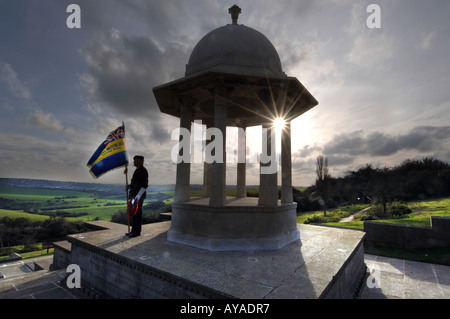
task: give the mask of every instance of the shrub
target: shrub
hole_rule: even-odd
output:
[[[394,202],[389,208],[390,214],[395,218],[399,218],[403,217],[403,216],[411,213],[412,211],[407,204],[405,204]]]
[[[316,216],[309,217],[304,223],[304,224],[317,223],[324,223],[328,222],[327,218],[323,216],[319,215],[314,215]]]
[[[341,213],[336,213],[330,212],[330,215],[325,216],[321,215],[315,215],[306,219],[304,223],[306,224],[315,223],[321,223],[340,222],[338,221],[344,217],[345,216]]]
[[[69,234],[73,234],[87,231],[87,228],[83,221],[76,221],[72,222],[68,221],[64,218],[60,217],[50,217],[49,219],[44,221],[42,225],[41,233],[39,237],[43,240],[50,238],[62,238]]]
[[[51,217],[44,221],[38,221],[32,222],[28,219],[24,218],[13,218],[5,217],[0,220],[0,222],[3,226],[3,232],[1,238],[4,246],[19,245],[23,244],[29,246],[36,242],[45,241],[62,238],[69,234],[84,232],[88,230],[84,222],[82,221],[75,221],[71,222],[66,220],[65,218],[55,217]]]
[[[407,204],[396,202],[394,202],[386,207],[386,212],[383,211],[383,205],[381,204],[374,205],[371,209],[365,212],[357,218],[363,221],[366,220],[388,219],[393,218],[401,218],[405,215],[410,214],[412,211]]]
[[[120,210],[118,210],[111,218],[111,222],[127,225],[128,223],[128,217],[126,213],[126,211]]]

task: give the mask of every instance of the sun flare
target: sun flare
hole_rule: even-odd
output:
[[[275,128],[276,132],[281,132],[285,125],[285,121],[284,118],[276,118],[273,123],[273,124]]]

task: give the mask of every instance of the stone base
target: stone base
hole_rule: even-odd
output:
[[[220,252],[213,252],[168,241],[167,236],[171,223],[166,222],[144,225],[141,237],[129,238],[125,236],[126,226],[103,221],[91,222],[104,230],[67,236],[71,246],[70,262],[80,266],[82,287],[86,291],[94,292],[99,296],[110,298],[247,298],[255,299],[272,298],[294,299],[299,298],[352,298],[356,296],[366,276],[363,241],[365,232],[351,230],[299,224],[297,226],[302,238],[277,250]]]
[[[229,197],[224,207],[209,207],[209,198],[203,198],[184,203],[172,203],[172,223],[168,235],[168,240],[174,242],[212,251],[266,250],[278,249],[300,239],[300,235],[296,225],[296,203],[288,204],[279,204],[273,207],[258,206],[258,198],[233,198]]]

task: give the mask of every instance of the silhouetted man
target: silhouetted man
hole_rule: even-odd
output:
[[[144,200],[146,196],[146,189],[148,186],[148,173],[147,169],[143,166],[144,162],[144,156],[137,155],[133,158],[136,169],[132,176],[131,183],[129,187],[129,197],[131,201],[138,201],[138,208],[136,214],[132,218],[132,231],[125,234],[130,237],[135,237],[140,236],[141,231],[142,227],[142,208]]]

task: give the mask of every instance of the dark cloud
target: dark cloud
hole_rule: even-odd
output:
[[[292,154],[294,155],[292,156],[302,158],[308,157],[317,152],[321,152],[322,150],[322,148],[316,145],[310,146],[311,145],[306,145],[302,148]]]
[[[413,129],[409,134],[399,137],[399,144],[404,146],[405,148],[414,149],[422,152],[433,151],[439,150],[439,149],[444,141],[450,139],[450,126],[435,127],[431,126],[421,126]]]
[[[432,127],[434,126],[418,126],[407,133],[395,136],[379,132],[375,132],[363,137],[362,131],[355,131],[350,133],[346,133],[338,135],[325,145],[323,149],[326,156],[338,155],[357,156],[388,156],[393,155],[402,150],[412,150],[423,153],[428,152],[438,152],[450,138],[450,126]]]
[[[399,151],[399,150],[403,148],[407,148],[407,146],[402,146],[399,142],[399,137],[395,137],[384,134],[385,133],[375,132],[376,133],[369,134],[365,140],[363,146],[365,150],[368,155],[375,156],[387,156],[392,155]]]
[[[346,166],[351,164],[354,162],[355,158],[347,155],[335,156],[337,155],[332,155],[328,157],[328,162],[330,166]]]
[[[175,43],[170,44],[162,49],[151,37],[135,36],[128,36],[115,29],[105,32],[97,33],[80,52],[86,62],[88,67],[85,73],[80,77],[83,89],[83,94],[88,98],[107,105],[116,111],[128,116],[151,119],[154,124],[153,137],[159,141],[170,139],[170,135],[158,124],[161,120],[161,114],[153,95],[152,88],[182,76],[187,58],[187,54],[183,47]]]
[[[108,32],[96,34],[88,44],[80,51],[87,63],[88,69],[83,78],[91,95],[96,98],[107,103],[117,110],[135,115],[142,115],[156,110],[156,105],[151,88],[169,80],[171,65],[180,63],[172,55],[179,56],[176,47],[169,48],[171,55],[167,54],[150,38],[135,36],[128,36],[115,29]]]
[[[368,163],[378,166],[391,166],[408,159],[403,157],[402,151],[414,151],[412,158],[427,156],[431,156],[446,161],[450,161],[450,152],[447,151],[450,144],[450,126],[417,126],[405,134],[391,135],[379,132],[375,132],[368,134],[364,134],[362,130],[338,134],[323,146],[315,144],[313,146],[307,145],[293,153],[293,160],[292,165],[294,180],[309,180],[313,181],[315,179],[316,157],[322,155],[327,157],[332,176],[340,176],[350,170],[356,170]],[[393,156],[387,163],[386,160],[389,156]],[[395,156],[400,157],[395,160]],[[294,182],[294,184],[299,184],[299,182]]]
[[[324,152],[326,155],[337,154],[342,154],[355,155],[360,154],[364,152],[364,141],[362,135],[362,130],[348,133],[344,133],[337,135],[329,142],[324,146]]]

